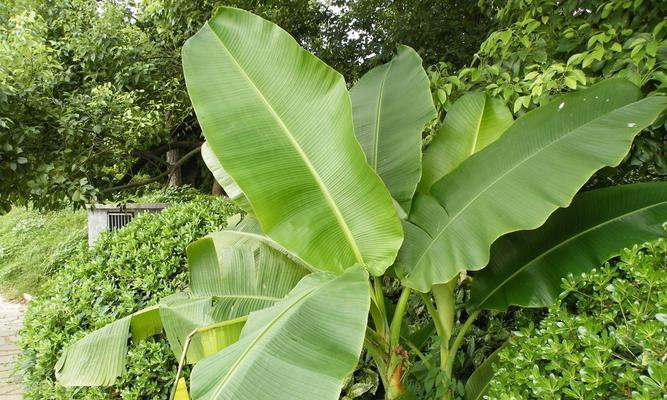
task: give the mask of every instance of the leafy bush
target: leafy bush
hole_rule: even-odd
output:
[[[153,399],[166,398],[176,369],[176,361],[165,338],[161,336],[140,343],[130,344],[127,372],[110,388],[65,388],[55,383],[54,366],[64,348],[86,334],[110,322],[157,302],[160,298],[187,287],[185,248],[192,241],[226,226],[227,217],[237,212],[236,208],[227,201],[205,197],[190,202],[174,205],[159,214],[143,214],[119,231],[103,234],[92,249],[80,249],[69,257],[52,281],[48,283],[42,295],[30,304],[21,336],[21,345],[24,350],[22,360],[25,371],[25,398],[43,400],[68,399],[108,399],[121,397],[125,399]]]
[[[500,360],[495,377],[490,384],[489,399],[559,399],[564,398],[587,399],[652,399],[663,398],[667,392],[667,365],[665,361],[667,342],[667,241],[661,240],[641,249],[626,250],[617,265],[606,264],[602,269],[564,280],[564,291],[558,304],[551,307],[547,316],[537,328],[531,327],[522,330],[506,349],[499,353]]]

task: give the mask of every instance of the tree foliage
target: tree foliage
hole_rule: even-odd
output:
[[[201,143],[199,129],[184,88],[180,57],[180,47],[210,15],[221,2],[214,0],[196,2],[181,0],[110,0],[99,2],[80,0],[50,1],[5,2],[0,8],[0,143],[0,209],[7,210],[10,204],[32,204],[40,208],[55,208],[71,203],[79,205],[108,197],[113,192],[164,178],[172,168],[164,155],[172,148],[180,149],[182,160],[178,167],[187,166],[190,172],[185,178],[191,185],[211,181],[204,177],[196,149]],[[455,1],[442,2],[408,1],[388,3],[384,1],[339,1],[329,4],[308,0],[270,1],[233,0],[225,4],[249,10],[282,26],[303,46],[343,72],[350,82],[381,60],[389,58],[398,42],[415,45],[430,63],[447,56],[459,63],[468,58],[482,36],[485,24],[477,23],[484,17],[478,8]],[[441,19],[425,18],[435,14]],[[466,26],[475,30],[472,36]]]
[[[551,100],[557,94],[588,86],[602,79],[619,76],[629,80],[642,88],[645,94],[664,92],[667,87],[667,24],[662,18],[667,12],[666,2],[652,0],[640,1],[613,0],[601,1],[510,0],[497,2],[479,2],[494,17],[497,27],[485,40],[469,65],[459,70],[444,62],[432,66],[429,71],[435,98],[443,114],[450,106],[452,101],[469,90],[483,90],[504,100],[517,116]],[[605,170],[595,178],[594,184],[608,184],[640,179],[659,179],[667,173],[667,155],[664,150],[667,136],[664,116],[636,141],[631,156],[619,171]]]

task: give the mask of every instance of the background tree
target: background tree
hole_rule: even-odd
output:
[[[152,182],[165,182],[173,169],[183,167],[183,182],[208,187],[213,182],[198,158],[201,134],[189,102],[181,71],[180,50],[184,40],[197,30],[221,2],[212,0],[197,2],[182,0],[111,0],[96,2],[81,0],[48,1],[33,0],[29,2],[5,2],[0,8],[0,119],[0,209],[6,210],[13,204],[31,204],[39,208],[56,208],[72,203],[76,206],[103,199],[120,190],[134,188]],[[312,0],[232,0],[224,4],[247,9],[284,27],[305,47],[342,72],[350,84],[362,73],[389,57],[398,42],[415,46],[429,63],[445,58],[459,65],[469,58],[484,34],[489,20],[475,7],[460,1],[433,2],[420,0],[390,2],[379,0],[317,2]],[[166,153],[175,154],[176,149],[180,155],[167,161]]]
[[[344,28],[327,33],[331,36],[342,33],[346,36],[336,38],[347,45],[343,51],[338,51],[334,48],[327,49],[333,52],[324,59],[338,69],[355,68],[346,75],[356,77],[372,67],[389,60],[398,44],[408,45],[418,52],[427,66],[444,60],[458,68],[467,64],[490,30],[493,19],[473,3],[463,0],[445,0],[441,1],[423,0],[337,0],[332,2],[334,9],[340,10],[338,25]],[[337,57],[347,57],[339,61]]]
[[[175,148],[181,149],[181,158],[175,163],[177,167],[190,163],[190,173],[184,173],[184,180],[196,184],[207,178],[199,173],[198,151],[200,136],[186,93],[181,70],[180,51],[182,44],[209,16],[216,3],[163,0],[137,2],[68,0],[59,2],[7,3],[0,11],[1,18],[6,21],[0,29],[0,126],[0,205],[5,211],[13,204],[32,204],[39,208],[55,208],[72,202],[75,206],[107,197],[113,192],[166,178],[173,166],[168,164],[164,154]],[[307,1],[295,1],[288,7],[278,7],[278,3],[245,1],[235,5],[261,9],[288,28],[302,41],[319,34],[318,24],[325,14],[321,6]]]

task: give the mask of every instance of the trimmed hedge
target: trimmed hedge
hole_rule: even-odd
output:
[[[142,214],[121,230],[103,234],[92,249],[83,248],[75,252],[60,266],[53,269],[59,271],[45,288],[41,296],[30,303],[20,341],[23,352],[21,365],[24,371],[24,398],[37,400],[104,399],[166,399],[175,373],[177,363],[164,336],[157,336],[144,342],[130,344],[127,371],[112,388],[64,388],[55,382],[54,367],[63,349],[86,334],[126,315],[156,303],[160,298],[186,288],[188,282],[184,248],[191,242],[226,226],[227,217],[238,212],[237,208],[227,201],[206,196],[186,203],[173,205],[159,214]]]
[[[667,241],[660,240],[642,249],[637,247],[625,251],[619,262],[578,277],[570,277],[564,281],[564,292],[559,303],[551,307],[547,316],[536,329],[532,326],[523,330],[499,355],[501,361],[495,366],[496,375],[491,382],[487,398],[494,399],[658,399],[667,396],[667,364],[665,360],[667,345]]]

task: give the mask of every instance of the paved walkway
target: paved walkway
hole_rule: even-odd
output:
[[[14,365],[15,359],[19,353],[19,349],[17,344],[18,336],[18,331],[21,325],[25,306],[21,304],[9,302],[4,299],[0,296],[0,400],[21,400],[21,394],[20,377],[15,374]]]

